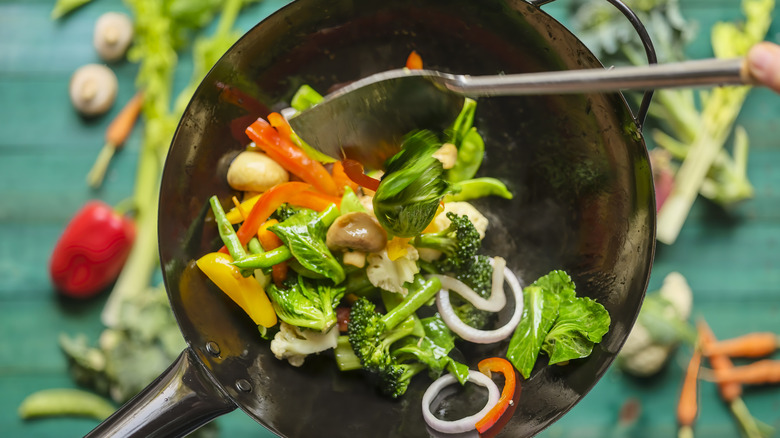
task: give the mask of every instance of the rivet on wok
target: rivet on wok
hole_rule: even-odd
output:
[[[236,381],[236,388],[241,391],[244,392],[250,392],[252,389],[251,385],[247,380],[243,379],[240,379]]]
[[[206,350],[211,354],[214,356],[219,356],[220,352],[220,349],[217,343],[212,341],[208,341],[206,345]]]

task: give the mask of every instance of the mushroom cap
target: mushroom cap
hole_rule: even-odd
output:
[[[93,35],[93,43],[94,47],[101,59],[107,62],[117,61],[123,58],[128,48],[132,41],[134,34],[133,24],[129,16],[123,13],[115,12],[106,12],[98,18],[95,24]]]
[[[343,249],[350,249],[368,253],[378,252],[385,248],[387,241],[387,234],[375,218],[364,212],[351,212],[338,217],[330,227],[327,232],[326,237],[326,243],[329,248],[334,250]]]
[[[108,111],[113,105],[116,98],[118,87],[118,81],[116,76],[113,71],[104,65],[98,64],[87,64],[77,69],[72,75],[69,86],[69,93],[72,104],[80,113],[86,116],[94,116],[102,114]]]

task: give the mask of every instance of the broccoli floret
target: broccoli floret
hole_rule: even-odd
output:
[[[393,356],[390,351],[392,345],[397,341],[412,334],[415,329],[415,319],[410,317],[436,294],[442,285],[436,277],[426,280],[417,275],[409,292],[402,302],[384,315],[377,313],[374,304],[365,298],[356,301],[351,310],[348,328],[348,339],[363,368],[377,383],[382,392],[394,398],[398,397],[405,392],[412,377],[428,367],[424,364],[404,362]]]
[[[441,272],[460,272],[469,264],[473,262],[474,257],[481,246],[481,241],[479,233],[467,216],[448,212],[447,217],[450,221],[450,226],[438,232],[421,234],[415,238],[414,246],[424,248],[429,248],[441,251],[444,256],[435,263]]]
[[[287,283],[283,289],[272,284],[266,290],[277,314],[282,321],[294,326],[307,328],[323,332],[336,324],[337,320],[335,309],[344,294],[345,288],[329,285],[322,282],[309,282],[299,275],[296,283]]]

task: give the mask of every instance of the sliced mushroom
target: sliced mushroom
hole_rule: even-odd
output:
[[[96,22],[93,35],[93,44],[99,56],[104,60],[108,62],[117,61],[123,57],[133,39],[133,24],[130,18],[126,14],[115,12],[107,12],[100,16]]]
[[[104,65],[96,64],[87,64],[76,70],[72,76],[69,86],[69,92],[71,101],[76,110],[87,116],[96,116],[105,113],[111,108],[115,101],[118,87],[118,81],[116,76],[113,71]]]
[[[337,218],[328,230],[326,237],[326,244],[331,250],[350,249],[366,253],[377,252],[385,248],[387,241],[387,233],[379,224],[375,218],[364,212],[353,212],[341,216]]]
[[[259,192],[263,192],[278,184],[289,181],[289,175],[287,171],[274,160],[262,152],[248,151],[244,151],[239,154],[231,163],[228,169],[227,176],[228,184],[235,190]]]

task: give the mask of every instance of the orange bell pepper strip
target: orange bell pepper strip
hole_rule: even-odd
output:
[[[349,159],[345,159],[342,163],[346,174],[352,181],[361,186],[373,191],[377,190],[381,181],[364,174],[364,169],[362,164],[357,161]]]
[[[268,228],[278,223],[277,219],[269,219],[260,228],[258,232],[258,239],[266,252],[277,248],[283,245],[282,240]],[[282,262],[272,266],[272,277],[277,287],[281,287],[283,281],[287,278],[288,266],[286,262]]]
[[[411,69],[409,70],[422,69],[423,67],[423,62],[421,56],[417,52],[413,50],[409,55],[406,61],[406,68]]]
[[[313,186],[323,193],[334,196],[338,195],[336,184],[331,176],[321,163],[310,158],[303,150],[282,134],[270,124],[260,117],[246,129],[246,133],[253,142],[271,158],[287,170]]]
[[[311,188],[310,184],[295,181],[278,184],[265,192],[259,197],[241,226],[236,233],[241,243],[245,245],[256,235],[262,223],[266,221],[275,210],[295,194]],[[222,247],[219,252],[227,252],[226,248]]]
[[[255,324],[268,328],[274,326],[277,322],[277,317],[268,297],[264,290],[254,277],[243,277],[239,268],[232,264],[233,260],[229,255],[221,253],[208,253],[196,261],[197,265],[204,274],[221,290],[245,311]]]
[[[335,161],[333,165],[331,173],[334,180],[338,188],[340,196],[345,191],[345,187],[349,187],[353,192],[357,191],[358,186],[359,185],[349,178],[345,172],[343,163],[340,161]]]
[[[505,359],[497,357],[484,359],[478,363],[478,367],[479,371],[491,378],[491,372],[499,372],[503,374],[505,379],[504,386],[500,397],[496,405],[480,420],[476,424],[477,431],[481,434],[491,428],[501,417],[509,407],[513,399],[516,387],[516,380],[515,371],[511,363]]]

